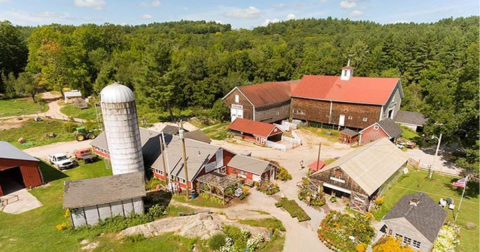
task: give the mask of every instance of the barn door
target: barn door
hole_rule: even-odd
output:
[[[231,109],[231,120],[232,122],[235,121],[236,118],[243,118],[243,106],[241,105],[232,104]]]
[[[339,120],[339,126],[344,126],[345,119],[345,115],[340,115]]]

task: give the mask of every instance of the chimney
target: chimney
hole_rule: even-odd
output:
[[[353,75],[353,73],[354,67],[351,67],[350,64],[350,56],[348,60],[347,66],[346,66],[342,68],[341,79],[343,81],[348,81]]]

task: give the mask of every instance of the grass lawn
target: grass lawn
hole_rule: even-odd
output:
[[[21,128],[17,128],[0,131],[0,140],[9,142],[15,146],[19,147],[20,149],[24,149],[30,147],[45,145],[57,142],[71,141],[74,140],[74,134],[66,131],[64,127],[66,123],[61,121],[55,120],[47,119],[37,122],[31,119],[25,122],[24,122]],[[18,138],[23,137],[27,142],[31,142],[34,144],[31,146],[26,146],[18,143]],[[50,134],[55,133],[57,137],[51,138],[46,137],[46,134]]]
[[[74,104],[68,104],[62,107],[61,107],[60,111],[64,114],[70,117],[77,118],[94,121],[96,120],[96,114],[95,107],[93,106],[89,106],[89,107],[85,109],[81,109],[77,108]],[[98,115],[101,116],[101,109],[97,107],[98,111]]]
[[[452,198],[457,210],[463,189],[450,186],[450,185],[459,178],[434,174],[433,180],[427,179],[428,171],[418,171],[410,170],[410,174],[402,175],[398,180],[385,194],[385,201],[381,208],[376,211],[374,215],[377,220],[383,218],[402,196],[406,194],[410,194],[421,191],[426,193],[434,200],[438,202],[441,198]],[[479,186],[478,182],[468,182],[467,187],[459,215],[455,223],[460,226],[461,230],[460,235],[461,241],[456,251],[464,252],[479,251]],[[448,210],[447,221],[454,222],[454,211]],[[466,227],[468,222],[472,222],[477,226],[473,229],[469,231]]]
[[[46,106],[39,103],[34,103],[31,99],[27,98],[22,98],[18,99],[0,100],[0,117],[16,116],[32,114],[38,113],[46,111]]]
[[[216,140],[225,140],[223,139],[227,138],[228,128],[229,122],[224,122],[226,123],[222,123],[211,126],[204,130],[202,131],[210,138]]]
[[[299,129],[308,131],[315,134],[320,137],[325,138],[329,141],[333,143],[338,142],[339,132],[339,131],[335,129],[319,128],[308,126],[300,126]]]

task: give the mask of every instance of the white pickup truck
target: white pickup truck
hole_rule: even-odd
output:
[[[60,170],[61,170],[72,167],[74,164],[72,160],[63,153],[55,153],[57,154],[50,155],[48,156],[50,164],[57,166]]]

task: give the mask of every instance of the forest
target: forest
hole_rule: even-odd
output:
[[[183,21],[140,25],[86,24],[79,26],[54,24],[34,27],[13,26],[9,21],[0,22],[0,91],[5,99],[23,95],[35,99],[39,88],[63,92],[63,88],[79,89],[86,95],[97,95],[102,88],[116,81],[132,88],[137,96],[139,110],[173,115],[175,111],[189,110],[198,111],[209,110],[212,117],[221,118],[222,97],[235,86],[298,79],[306,74],[323,75],[338,75],[350,56],[356,76],[379,77],[400,77],[405,95],[402,105],[402,110],[422,112],[429,120],[425,128],[425,136],[442,133],[446,144],[456,143],[465,148],[465,156],[458,161],[461,166],[478,170],[479,124],[479,16],[464,18],[447,18],[434,23],[412,23],[380,24],[368,21],[355,21],[334,18],[290,20],[248,30],[244,29],[233,30],[230,25],[201,21]]]

